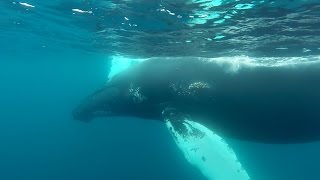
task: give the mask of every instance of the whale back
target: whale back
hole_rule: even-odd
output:
[[[320,63],[304,63],[274,66],[256,65],[255,66],[242,64],[236,70],[232,69],[234,64],[208,61],[202,61],[191,59],[183,59],[171,60],[158,59],[148,61],[143,63],[136,69],[138,73],[136,83],[141,85],[144,89],[146,96],[156,103],[160,103],[169,102],[171,106],[177,106],[192,115],[204,125],[219,132],[219,134],[234,138],[260,142],[275,143],[297,143],[313,141],[320,139]],[[211,88],[202,88],[195,90],[189,87],[198,83],[198,84],[207,85]]]

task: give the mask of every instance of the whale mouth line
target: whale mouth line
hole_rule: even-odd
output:
[[[83,113],[75,112],[74,113],[73,117],[74,119],[86,122],[88,122],[95,118],[100,117],[108,116],[112,116],[114,114],[110,111],[100,110],[99,111]]]
[[[93,113],[93,115],[98,117],[101,116],[108,116],[112,115],[112,112],[111,111],[107,111],[101,110],[102,111],[97,111]]]

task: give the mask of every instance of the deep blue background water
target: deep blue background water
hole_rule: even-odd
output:
[[[0,72],[0,80],[1,84],[0,93],[0,179],[4,180],[81,179],[120,179],[202,179],[201,174],[187,163],[175,145],[163,123],[138,119],[122,118],[97,120],[90,123],[81,123],[72,119],[71,112],[81,99],[101,86],[105,82],[106,74],[106,57],[101,54],[85,52],[70,48],[54,52],[41,48],[39,49],[20,49],[10,52],[1,51]],[[249,173],[258,180],[277,179],[318,179],[320,157],[318,153],[320,149],[320,144],[316,143],[297,145],[265,145],[234,141],[230,140],[231,144]],[[25,47],[30,47],[33,43],[27,43]]]
[[[71,110],[85,97],[103,85],[107,76],[107,62],[112,54],[109,47],[113,50],[120,50],[113,44],[108,44],[108,36],[102,42],[100,33],[96,33],[96,21],[95,17],[73,16],[69,9],[79,5],[77,1],[59,1],[34,1],[29,2],[37,4],[40,10],[27,10],[20,6],[13,5],[11,1],[0,1],[0,33],[0,169],[0,180],[31,180],[56,179],[67,180],[112,179],[117,180],[136,179],[145,180],[153,179],[157,180],[170,179],[199,180],[203,178],[199,171],[188,164],[177,148],[163,123],[145,120],[128,118],[100,119],[87,124],[72,120]],[[252,178],[256,180],[283,180],[320,179],[319,171],[320,167],[320,143],[289,145],[269,145],[229,140],[231,145],[237,153],[240,160]],[[149,39],[154,31],[148,31],[145,41],[131,39],[142,49],[152,47],[153,41]],[[304,53],[318,54],[318,45],[311,41],[306,46],[313,51]],[[114,25],[116,31],[120,29],[115,18],[112,25],[102,23],[102,29]],[[130,39],[117,38],[121,45],[127,45]],[[169,54],[173,52],[172,46],[163,46],[163,50]],[[150,56],[159,54],[152,50],[140,56]],[[158,28],[155,38],[163,31],[171,28]],[[303,51],[304,45],[300,46],[299,53],[294,54],[304,55]],[[121,37],[126,37],[125,31],[120,31]],[[177,51],[177,55],[182,55],[187,51]],[[167,44],[165,40],[163,44],[155,43],[156,47]],[[123,54],[127,46],[120,46]],[[197,30],[206,30],[202,24]],[[288,47],[296,47],[294,42],[291,46],[288,41]],[[186,31],[190,31],[189,27],[183,26]],[[204,49],[200,46],[193,51]],[[88,4],[80,4],[82,9]],[[181,45],[175,47],[181,50]],[[129,47],[128,52],[134,52]],[[311,40],[304,36],[305,40]],[[191,47],[187,45],[182,48]],[[269,48],[273,46],[264,46]]]

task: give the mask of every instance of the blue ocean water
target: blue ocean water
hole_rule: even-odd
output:
[[[74,107],[85,97],[103,85],[107,77],[111,56],[117,55],[144,58],[157,56],[171,57],[176,56],[227,57],[243,55],[254,57],[306,57],[320,55],[320,4],[316,1],[230,1],[207,1],[203,0],[187,1],[142,1],[125,0],[121,1],[68,0],[40,1],[39,0],[17,1],[2,0],[0,4],[0,55],[0,180],[28,180],[59,179],[64,180],[111,179],[115,180],[134,179],[172,179],[199,180],[204,178],[198,170],[187,163],[163,124],[159,122],[128,118],[99,119],[89,123],[84,123],[73,120],[71,114]],[[319,179],[320,143],[285,145],[273,145],[244,142],[229,139],[230,144],[237,153],[240,160],[252,178],[256,180],[284,180]]]

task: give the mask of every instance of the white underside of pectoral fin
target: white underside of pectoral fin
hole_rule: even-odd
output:
[[[205,176],[210,180],[248,180],[250,179],[247,173],[243,168],[237,158],[235,153],[221,137],[201,124],[191,121],[187,120],[179,121],[178,127],[176,122],[170,122],[170,120],[166,120],[166,125],[173,136],[177,145],[183,153],[186,159],[193,165],[200,169],[204,176]]]

